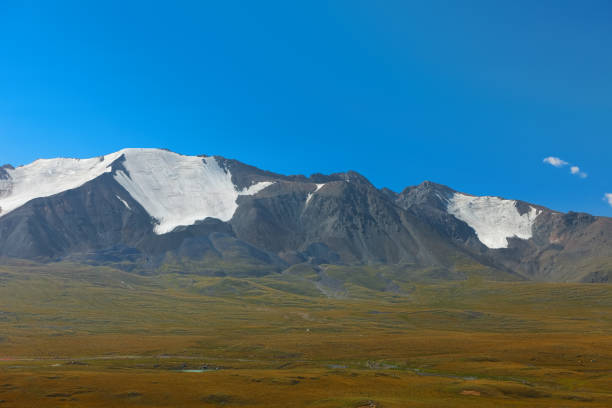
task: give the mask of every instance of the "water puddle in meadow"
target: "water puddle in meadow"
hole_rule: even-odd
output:
[[[188,368],[184,366],[177,370],[180,372],[187,373],[201,373],[218,371],[222,368],[215,366],[211,366],[205,365],[198,368]]]

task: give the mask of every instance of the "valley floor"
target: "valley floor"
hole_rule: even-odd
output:
[[[109,269],[60,264],[44,266],[26,264],[0,267],[0,407],[470,407],[612,407],[612,285],[491,282],[480,279],[433,283],[398,282],[393,291],[376,291],[356,278],[344,284],[341,295],[331,299],[295,277],[217,278],[170,273],[156,276],[140,276]]]

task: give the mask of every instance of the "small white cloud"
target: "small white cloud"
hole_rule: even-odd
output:
[[[550,156],[543,159],[543,162],[551,165],[558,168],[565,166],[570,164],[570,163],[558,157]],[[580,169],[580,167],[573,164],[570,168],[571,175],[575,175],[583,179],[588,177],[588,174]]]
[[[571,172],[571,174],[579,176],[581,178],[585,178],[588,176],[586,172],[581,171],[579,167],[577,166],[571,166],[570,170]]]
[[[562,167],[568,164],[570,164],[569,163],[557,157],[549,156],[551,157],[547,157],[542,161],[545,163],[547,163],[555,167]]]
[[[612,206],[612,193],[605,193],[604,196],[604,200],[607,201],[610,206]]]

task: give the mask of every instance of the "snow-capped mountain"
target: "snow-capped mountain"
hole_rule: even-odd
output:
[[[431,182],[408,188],[399,194],[386,189],[379,190],[358,173],[350,172],[330,175],[286,176],[260,170],[236,161],[214,156],[186,156],[160,149],[126,149],[104,156],[87,159],[43,159],[17,168],[7,165],[0,168],[0,256],[44,260],[70,259],[82,262],[109,263],[155,268],[168,262],[197,261],[203,267],[221,262],[241,265],[264,273],[278,271],[297,263],[391,264],[452,269],[457,262],[472,262],[524,278],[559,280],[606,280],[612,269],[612,224],[609,218],[574,213],[564,214],[520,201],[464,194]]]
[[[161,234],[169,232],[179,226],[186,226],[209,217],[227,221],[231,219],[237,207],[236,201],[239,195],[251,195],[268,186],[272,182],[257,182],[247,188],[239,189],[234,185],[230,171],[221,167],[216,158],[208,157],[185,156],[159,149],[125,149],[108,155],[89,159],[61,159],[38,160],[28,165],[16,168],[4,168],[4,177],[0,186],[0,217],[34,199],[52,196],[78,187],[106,173],[113,173],[113,177],[133,199],[137,201],[156,222],[154,233]],[[130,210],[129,204],[118,196],[116,197]]]

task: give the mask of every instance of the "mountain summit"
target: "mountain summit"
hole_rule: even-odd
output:
[[[161,149],[128,149],[90,159],[42,159],[21,167],[4,166],[0,168],[0,256],[45,261],[67,260],[98,264],[112,264],[123,268],[149,271],[168,265],[188,265],[204,269],[239,269],[248,273],[275,273],[297,264],[389,265],[405,268],[431,268],[453,272],[459,264],[468,263],[520,279],[572,281],[607,281],[612,271],[612,219],[576,213],[562,214],[537,205],[495,197],[472,196],[429,181],[407,188],[399,194],[387,189],[379,190],[360,174],[351,172],[328,175],[288,176],[273,173],[217,156],[185,156]]]

